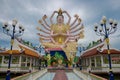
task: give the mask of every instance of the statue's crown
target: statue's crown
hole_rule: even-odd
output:
[[[58,15],[62,15],[62,10],[61,7],[58,11]]]

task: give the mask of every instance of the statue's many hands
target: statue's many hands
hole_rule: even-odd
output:
[[[75,13],[74,17],[78,18],[80,17],[76,14]]]
[[[68,34],[59,32],[60,33],[57,33],[53,34],[55,33],[51,34],[52,37],[60,35],[65,36],[69,35]]]
[[[67,11],[62,11],[63,13],[67,13]]]
[[[36,27],[37,30],[41,31],[40,27]]]
[[[53,13],[58,13],[58,11],[54,11]]]
[[[47,17],[47,15],[44,15],[42,18],[44,21]]]
[[[78,23],[80,23],[82,21],[81,18],[78,18]]]
[[[43,24],[42,20],[37,21],[41,24]]]

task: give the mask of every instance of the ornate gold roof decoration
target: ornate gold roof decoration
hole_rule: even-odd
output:
[[[61,8],[58,10],[58,15],[62,15],[63,12]]]

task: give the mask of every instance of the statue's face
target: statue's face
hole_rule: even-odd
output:
[[[58,16],[57,19],[57,23],[58,23],[62,24],[64,21],[64,20],[63,16]]]

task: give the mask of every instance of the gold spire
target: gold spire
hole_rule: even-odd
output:
[[[58,15],[62,15],[62,10],[61,7],[58,11]]]

